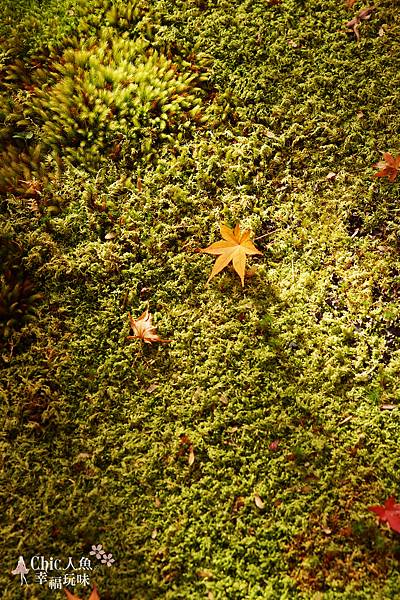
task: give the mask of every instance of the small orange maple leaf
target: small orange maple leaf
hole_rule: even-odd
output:
[[[377,163],[372,166],[381,170],[374,174],[375,177],[388,177],[389,181],[393,182],[395,180],[400,169],[400,153],[395,158],[390,152],[384,152],[383,155],[384,160]]]
[[[241,231],[238,223],[233,230],[221,223],[220,232],[223,240],[214,243],[208,247],[199,251],[215,255],[219,255],[215,263],[207,283],[217,274],[221,271],[232,261],[234,269],[240,277],[242,285],[244,287],[244,280],[246,260],[246,255],[263,254],[254,245],[250,239],[250,230]]]
[[[94,586],[88,600],[100,600],[100,597],[97,590],[96,586],[94,584]],[[68,599],[69,600],[80,600],[80,598],[70,592],[65,588],[64,587],[64,591]]]
[[[152,317],[147,308],[138,319],[134,320],[129,313],[129,319],[131,327],[135,335],[131,336],[127,336],[127,339],[140,339],[147,343],[151,344],[152,342],[167,343],[172,340],[164,340],[160,338],[156,332],[156,327],[152,325]]]

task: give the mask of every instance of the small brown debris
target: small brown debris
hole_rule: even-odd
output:
[[[189,450],[189,455],[188,462],[189,466],[192,466],[195,460],[195,456],[194,452],[193,447],[194,446],[190,445]]]
[[[145,391],[148,393],[152,393],[158,386],[158,384],[156,383],[152,383]]]
[[[346,27],[352,30],[358,42],[360,39],[360,34],[359,29],[362,21],[370,19],[372,13],[376,7],[372,6],[363,9],[359,11],[358,15],[357,15],[352,19],[346,23]]]
[[[233,507],[232,510],[234,512],[238,512],[245,504],[245,498],[242,496],[237,496],[234,501]]]
[[[265,504],[261,498],[258,494],[255,494],[254,497],[254,501],[257,507],[261,510],[262,510],[265,508]]]

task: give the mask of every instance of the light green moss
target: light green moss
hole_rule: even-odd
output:
[[[4,599],[47,598],[49,591],[33,585],[26,592],[9,574],[19,554],[81,555],[100,542],[118,559],[113,568],[97,567],[93,578],[103,599],[240,599],[387,600],[397,598],[399,542],[394,533],[376,523],[367,507],[398,493],[398,408],[382,409],[382,405],[397,405],[400,361],[398,184],[374,179],[372,166],[385,150],[398,151],[398,16],[389,0],[379,1],[370,20],[362,23],[359,44],[344,29],[352,14],[335,1],[266,3],[215,1],[128,3],[89,0],[78,4],[71,17],[47,3],[31,46],[4,43],[6,82],[1,89],[0,126],[11,160],[2,165],[3,186],[2,215],[13,223],[7,235],[21,250],[22,263],[43,295],[34,322],[15,330],[2,347],[1,409],[3,418],[1,489],[5,568],[0,576]],[[206,284],[214,259],[196,251],[219,239],[219,222],[251,228],[263,256],[250,259],[245,288],[230,268]],[[142,114],[133,94],[121,100],[126,88],[145,81],[169,97],[179,85],[177,116],[166,140],[151,109]],[[148,346],[130,339],[128,312],[137,317],[148,306],[161,337],[174,340],[169,344]],[[127,116],[106,121],[83,104],[83,92],[91,87],[104,106],[116,101]],[[69,105],[77,109],[84,126],[85,147],[71,147],[71,129],[56,121]],[[26,87],[34,76],[44,84],[33,102]],[[41,182],[40,193],[31,194],[20,181],[33,178]],[[55,18],[54,48],[46,52],[45,34]],[[114,133],[125,137],[117,156],[110,156]],[[147,153],[141,147],[151,128],[153,144]],[[190,438],[195,458],[192,466],[183,434]],[[81,36],[69,39],[72,22]],[[255,506],[255,493],[263,499],[264,509]],[[112,78],[107,89],[95,78]],[[32,122],[18,124],[27,111]],[[26,138],[13,139],[15,129]]]

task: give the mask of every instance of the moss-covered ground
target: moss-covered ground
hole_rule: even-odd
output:
[[[400,10],[395,0],[377,0],[370,18],[359,23],[360,41],[345,24],[365,6],[358,0],[350,10],[339,0],[125,0],[3,0],[0,9],[0,213],[1,451],[1,598],[7,600],[61,598],[65,594],[34,582],[22,586],[11,573],[19,556],[88,557],[92,545],[100,544],[117,559],[111,567],[98,563],[92,574],[102,600],[191,599],[386,600],[400,597],[400,538],[367,509],[399,494],[400,250],[400,183],[373,177],[383,151],[400,152]],[[197,251],[218,240],[220,222],[249,228],[262,255],[250,258],[244,287],[229,267],[206,284],[215,258]],[[148,345],[130,339],[129,312],[136,319],[148,306],[160,335],[172,343]],[[87,599],[88,587],[75,586],[75,594]]]

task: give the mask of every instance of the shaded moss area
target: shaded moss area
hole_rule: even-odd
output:
[[[399,494],[400,246],[399,183],[374,179],[372,166],[384,151],[399,153],[399,9],[389,0],[378,1],[370,19],[361,23],[359,43],[345,25],[363,6],[357,1],[350,12],[337,0],[264,2],[196,1],[121,2],[114,0],[15,3],[8,0],[1,6],[0,95],[1,284],[0,291],[2,453],[1,477],[2,597],[8,600],[64,595],[34,583],[23,587],[11,573],[19,555],[82,556],[100,542],[117,560],[111,567],[96,565],[92,578],[103,600],[136,599],[394,599],[399,595],[399,536],[377,523],[367,507]],[[213,259],[197,251],[218,239],[220,222],[250,228],[263,256],[252,257],[244,286],[229,268],[206,285]],[[125,339],[130,334],[128,312],[136,319],[148,306],[161,337],[174,340],[169,345],[149,346]],[[29,282],[16,307],[8,295],[14,282]],[[88,589],[77,586],[74,593],[86,598]]]

